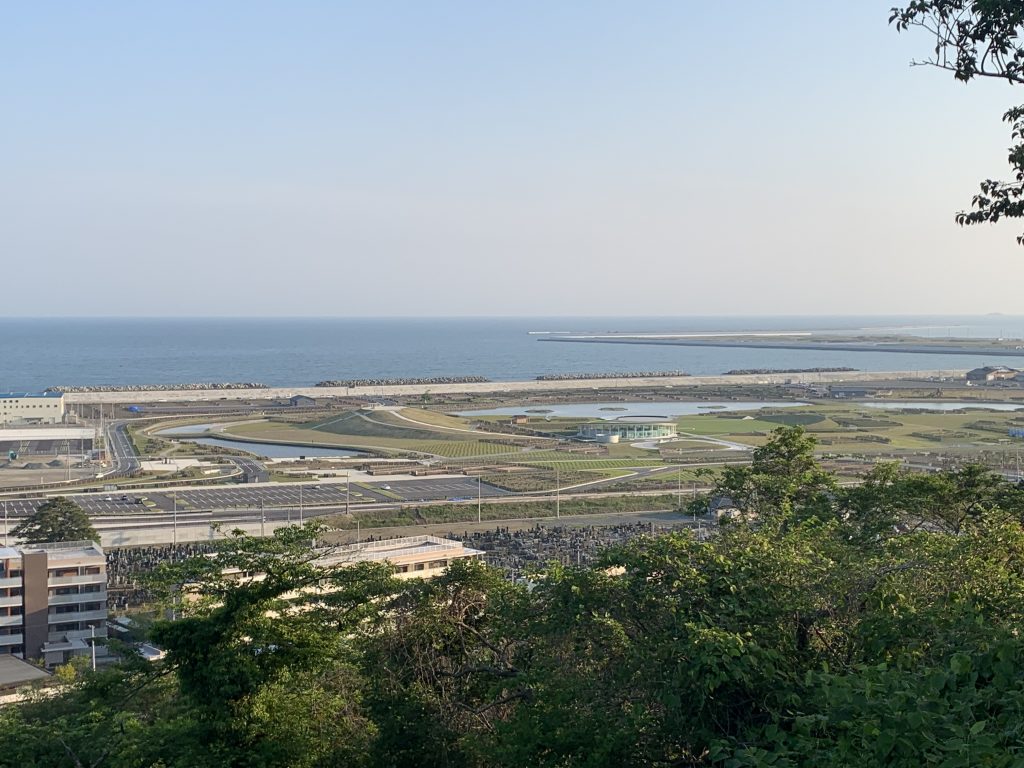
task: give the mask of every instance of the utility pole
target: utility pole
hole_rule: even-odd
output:
[[[680,465],[677,470],[677,503],[678,509],[681,513],[683,507],[682,496],[682,466]]]
[[[4,522],[4,545],[5,547],[9,545],[8,536],[9,536],[8,513],[7,500],[6,502],[6,498],[3,502]]]
[[[100,402],[100,418],[99,416],[100,425],[99,436],[101,444],[103,448],[100,453],[100,459],[101,465],[105,461],[107,450],[107,446],[106,435],[104,429],[104,421],[103,404]]]
[[[482,480],[480,476],[478,476],[478,524],[482,522]]]
[[[96,673],[96,661],[95,638],[95,627],[94,623],[89,625],[91,632],[91,663],[92,671]]]
[[[173,528],[172,537],[173,545],[176,546],[177,544],[177,496],[175,491],[172,495],[173,501]]]
[[[557,462],[556,463],[555,469],[556,471],[556,519],[560,518],[560,487],[559,468]]]
[[[349,470],[346,470],[346,486],[345,507],[346,515],[350,515],[350,474]]]
[[[262,497],[260,500],[261,522],[261,537],[265,537],[265,524],[266,520],[265,515],[264,500]]]
[[[299,489],[299,526],[303,525],[303,486],[300,482]]]

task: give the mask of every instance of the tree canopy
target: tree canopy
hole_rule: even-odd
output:
[[[11,536],[24,543],[30,544],[71,541],[99,541],[99,536],[84,510],[66,497],[54,497],[40,506],[36,511],[11,530]]]
[[[932,55],[912,63],[936,67],[952,73],[957,80],[965,83],[978,78],[993,78],[1014,85],[1024,84],[1024,4],[1017,0],[913,0],[907,6],[892,8],[890,22],[900,31],[916,28],[923,30],[933,39]],[[980,191],[972,200],[972,210],[959,212],[956,217],[958,224],[965,225],[1024,217],[1024,105],[1009,108],[1002,118],[1011,125],[1013,145],[1009,150],[1008,159],[1012,172],[1010,180],[988,179],[980,183]],[[1016,239],[1024,246],[1024,234]]]
[[[378,767],[410,765],[479,768],[524,766],[804,767],[1019,766],[1024,764],[1024,638],[1024,490],[978,466],[924,475],[878,464],[856,486],[841,485],[813,459],[811,439],[798,428],[778,429],[749,466],[723,476],[722,485],[746,514],[727,521],[705,541],[687,531],[643,538],[607,552],[596,568],[539,565],[525,584],[476,561],[458,561],[435,579],[399,581],[384,564],[354,563],[325,570],[309,542],[321,533],[313,526],[280,529],[267,539],[233,536],[210,555],[163,568],[155,581],[176,619],[155,621],[151,638],[168,651],[164,661],[151,665],[129,656],[122,666],[68,682],[63,693],[0,709],[0,756],[25,766]]]

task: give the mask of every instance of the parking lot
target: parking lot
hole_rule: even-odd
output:
[[[171,511],[176,503],[179,511],[240,508],[251,509],[281,507],[298,507],[300,502],[307,506],[344,506],[346,499],[345,483],[301,483],[281,485],[244,484],[191,489],[173,492],[132,490],[95,494],[78,494],[70,497],[87,512],[94,515],[136,514],[153,509]],[[475,477],[455,478],[425,478],[375,483],[351,483],[349,500],[351,504],[366,502],[411,502],[445,500],[469,500],[477,498],[478,486]],[[12,518],[32,514],[44,500],[38,499],[15,499],[7,502],[8,513]],[[483,483],[479,490],[484,497],[507,495],[507,491]],[[147,506],[134,502],[143,497],[154,506]]]
[[[132,502],[130,494],[127,501],[122,501],[120,492],[115,494],[97,495],[74,495],[70,497],[88,513],[97,515],[128,514],[145,511],[145,507]],[[35,499],[11,499],[0,504],[0,509],[6,504],[7,512],[11,517],[26,516],[35,512],[37,508],[44,503],[45,499],[33,498]]]
[[[376,485],[389,485],[391,494],[399,496],[403,501],[420,501],[446,499],[476,499],[478,492],[478,484],[476,478],[466,477],[458,478],[421,478],[405,481],[393,481],[389,483]],[[509,492],[483,483],[480,487],[481,494],[485,497],[508,495]]]
[[[423,478],[419,479],[374,483],[352,483],[349,487],[349,503],[398,501],[411,502],[450,499],[471,499],[477,496],[477,481],[472,478]],[[177,493],[179,508],[205,509],[246,507],[251,508],[279,506],[298,506],[300,502],[300,484],[274,486],[244,485],[188,490]],[[307,506],[344,505],[346,501],[346,486],[342,483],[318,484],[302,483],[301,502]],[[483,496],[507,495],[507,491],[483,484],[480,489]],[[161,508],[168,508],[165,500],[155,498],[155,493],[148,496]]]

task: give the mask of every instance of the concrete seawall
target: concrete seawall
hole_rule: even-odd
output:
[[[775,384],[798,383],[819,384],[882,381],[898,379],[964,378],[966,369],[911,371],[791,373],[676,377],[589,379],[557,381],[541,381],[533,380],[477,383],[359,387],[286,387],[255,389],[98,392],[79,392],[65,394],[67,403],[143,403],[222,400],[284,399],[296,395],[315,397],[368,397],[433,394],[494,393],[535,393],[549,391],[574,391],[600,389],[650,389],[655,388],[717,386],[731,384]]]

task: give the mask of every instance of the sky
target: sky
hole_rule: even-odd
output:
[[[0,14],[0,316],[344,316],[818,314],[1023,312],[1024,250],[1014,240],[1024,223],[960,229],[953,220],[985,177],[1005,176],[1009,133],[1000,116],[1024,94],[1000,82],[956,83],[949,74],[908,63],[929,53],[928,38],[888,27],[889,0],[667,2],[541,1],[184,2],[6,3]]]

